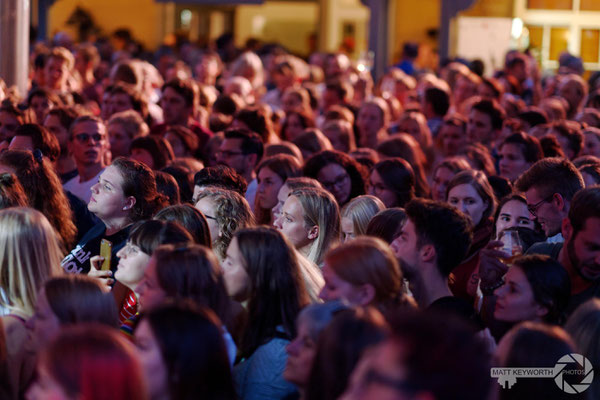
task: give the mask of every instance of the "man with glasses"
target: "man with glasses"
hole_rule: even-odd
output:
[[[76,164],[78,175],[68,181],[63,185],[64,189],[69,191],[81,199],[87,204],[91,196],[91,187],[98,182],[100,175],[104,169],[108,147],[106,128],[102,120],[96,117],[86,115],[77,118],[71,125],[69,132],[69,137],[68,148]]]
[[[245,197],[249,204],[253,207],[257,188],[256,174],[254,169],[261,159],[264,151],[263,143],[259,135],[247,129],[230,129],[225,132],[225,137],[216,155],[218,164],[225,165],[233,169],[244,178],[248,185],[246,192]]]
[[[562,242],[561,227],[563,219],[568,215],[570,203],[576,193],[584,188],[583,178],[575,166],[569,160],[558,158],[546,158],[537,162],[522,175],[516,182],[516,189],[525,194],[529,211],[532,216],[540,225],[548,238],[547,242]]]

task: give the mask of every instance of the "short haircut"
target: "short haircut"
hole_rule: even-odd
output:
[[[524,173],[517,181],[515,186],[521,192],[525,192],[533,188],[537,189],[542,197],[547,197],[554,193],[559,193],[564,199],[568,201],[572,200],[576,193],[584,188],[584,182],[580,172],[577,169],[570,161],[562,158],[546,158],[537,162]]]
[[[18,127],[15,132],[15,136],[22,136],[31,138],[33,147],[32,151],[40,150],[42,154],[53,162],[57,160],[60,154],[60,146],[57,138],[41,125],[37,124],[25,124]]]
[[[52,109],[48,111],[47,116],[56,116],[59,120],[62,127],[68,131],[72,123],[77,119],[78,115],[74,109],[66,107],[58,107]]]
[[[197,100],[196,91],[191,81],[185,80],[178,78],[173,78],[167,82],[163,85],[161,90],[163,94],[167,88],[171,88],[177,93],[184,98],[185,102],[188,107],[193,107],[197,104]]]
[[[595,186],[581,190],[574,196],[570,207],[568,217],[575,234],[583,229],[587,220],[590,218],[600,218],[600,186]]]
[[[495,130],[499,130],[503,127],[503,122],[506,116],[505,112],[502,108],[497,101],[489,99],[482,99],[474,104],[472,107],[472,110],[476,110],[482,113],[486,114],[490,117],[492,128]]]
[[[517,132],[510,135],[504,140],[500,146],[501,147],[506,144],[514,144],[520,147],[526,162],[534,163],[542,159],[544,155],[543,151],[538,139],[532,136],[528,135],[523,132]]]
[[[472,242],[472,225],[468,217],[455,208],[443,203],[424,199],[414,199],[408,203],[405,210],[408,217],[415,227],[416,234],[418,239],[417,244],[419,248],[427,244],[433,245],[436,251],[437,267],[442,276],[447,277],[465,258]],[[440,221],[444,221],[444,228],[440,229],[439,225]]]
[[[425,101],[430,104],[431,104],[433,111],[437,116],[441,117],[445,116],[450,106],[450,98],[449,94],[445,91],[439,88],[435,87],[431,87],[425,90]]]
[[[577,123],[571,123],[567,121],[558,121],[553,123],[549,129],[549,131],[555,131],[559,135],[567,139],[568,145],[568,149],[574,153],[574,157],[578,157],[577,156],[583,148],[584,136],[582,132],[579,128]]]
[[[257,154],[257,165],[261,159],[263,155],[264,149],[263,141],[259,135],[247,129],[229,129],[225,131],[225,139],[242,139],[241,151],[244,155],[253,154]]]
[[[67,68],[70,70],[74,67],[74,58],[71,52],[67,49],[63,47],[54,47],[47,56],[46,63],[52,58],[60,59],[66,62]]]
[[[77,117],[71,124],[69,128],[69,137],[71,141],[73,138],[73,131],[76,126],[81,123],[89,122],[96,123],[100,126],[101,126],[105,133],[106,133],[106,127],[104,121],[99,117],[94,116],[90,115],[84,115]]]
[[[147,135],[149,136],[136,137],[132,142],[130,146],[130,153],[135,149],[142,149],[148,151],[152,157],[154,164],[154,169],[158,170],[163,168],[169,164],[175,158],[173,152],[172,148],[168,142],[164,138],[153,135]]]
[[[194,185],[199,187],[210,186],[214,186],[234,191],[243,196],[244,196],[247,189],[247,184],[243,177],[240,175],[233,169],[227,166],[221,165],[213,167],[206,167],[195,174],[194,179]]]

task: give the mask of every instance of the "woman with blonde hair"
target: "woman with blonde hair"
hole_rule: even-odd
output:
[[[322,189],[309,188],[295,190],[290,193],[283,206],[279,221],[275,224],[278,228],[292,243],[301,254],[317,265],[321,265],[325,254],[329,248],[336,244],[340,239],[340,217],[339,208],[332,194]]]
[[[244,197],[233,191],[213,187],[209,187],[198,194],[195,206],[205,217],[207,220],[212,240],[212,248],[221,262],[225,259],[227,248],[236,230],[254,225],[254,216],[248,203]]]
[[[325,301],[339,300],[355,306],[365,306],[370,305],[375,307],[385,314],[399,307],[410,303],[403,290],[403,275],[397,260],[388,244],[377,238],[364,236],[343,244],[329,251],[325,257],[323,271],[325,285],[319,296]]]
[[[11,389],[15,399],[24,386],[24,379],[22,375],[22,366],[25,360],[24,344],[27,337],[25,325],[25,320],[33,314],[38,292],[47,279],[61,274],[60,263],[62,257],[59,240],[54,230],[46,218],[40,212],[30,208],[19,207],[0,210],[0,312],[4,315],[0,319],[4,329],[8,363],[11,367],[9,371]]]
[[[341,218],[342,238],[344,242],[354,238],[365,234],[370,221],[376,214],[386,208],[382,201],[377,198],[377,197],[369,195],[363,195],[353,199],[342,208],[341,213]]]

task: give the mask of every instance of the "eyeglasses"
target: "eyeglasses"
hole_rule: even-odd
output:
[[[127,242],[125,246],[123,248],[123,253],[128,256],[137,254],[137,253],[142,250],[137,246],[131,243],[132,242]]]
[[[73,137],[81,143],[86,143],[88,142],[90,138],[95,142],[99,142],[103,140],[104,140],[104,136],[100,134],[91,134],[84,133],[76,135]]]
[[[342,186],[349,177],[348,173],[343,173],[345,174],[340,175],[330,182],[324,181],[321,182],[324,187],[329,190],[332,190],[334,187],[339,188]]]
[[[531,215],[532,215],[537,218],[537,213],[539,208],[540,208],[543,203],[548,202],[554,197],[554,194],[553,194],[549,196],[540,201],[535,204],[531,205],[527,205],[527,208]]]

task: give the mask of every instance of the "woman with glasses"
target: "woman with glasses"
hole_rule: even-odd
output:
[[[317,179],[329,192],[333,194],[340,207],[344,205],[354,197],[365,194],[366,172],[363,166],[349,156],[339,151],[326,150],[316,154],[307,160],[304,167],[304,175],[311,178]]]
[[[401,158],[392,158],[377,163],[372,170],[369,178],[368,189],[369,194],[378,197],[384,204],[386,208],[397,207],[402,207],[415,197],[415,178],[413,170],[409,163]]]

